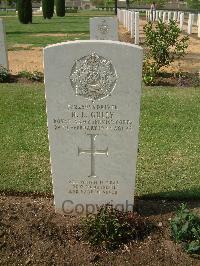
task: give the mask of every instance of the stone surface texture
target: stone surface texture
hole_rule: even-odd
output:
[[[87,211],[93,212],[97,205],[110,203],[117,207],[122,208],[118,204],[122,204],[125,210],[127,204],[133,204],[134,198],[135,177],[138,139],[140,104],[142,63],[143,52],[141,47],[125,43],[109,41],[74,41],[51,46],[44,49],[45,82],[49,137],[55,206],[57,212],[80,214]]]
[[[0,65],[1,65],[6,68],[8,69],[8,60],[7,51],[6,40],[5,31],[4,22],[2,18],[0,18]]]
[[[107,40],[118,41],[118,23],[117,18],[109,17],[92,17],[94,18],[90,18],[90,40]]]

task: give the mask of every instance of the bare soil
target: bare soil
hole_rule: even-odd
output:
[[[200,266],[200,261],[198,256],[192,256],[185,253],[181,246],[173,242],[170,236],[169,225],[169,221],[180,202],[176,201],[156,200],[146,200],[136,199],[136,211],[155,225],[155,229],[141,241],[133,241],[122,246],[118,249],[112,252],[102,248],[92,247],[86,242],[82,240],[79,228],[79,223],[80,219],[72,216],[64,216],[54,213],[53,201],[52,198],[48,198],[33,196],[10,196],[0,195],[0,265],[99,265],[162,265],[167,266],[176,265],[187,266],[191,265]],[[200,212],[200,201],[188,202],[190,208]]]
[[[8,51],[9,64],[9,68],[14,75],[20,71],[26,70],[32,72],[37,70],[38,71],[43,72],[43,53],[41,47],[32,47],[31,50],[26,50],[29,46],[26,44],[21,44],[16,46],[23,49],[15,51]],[[190,35],[190,42],[189,46],[187,50],[187,55],[182,59],[175,62],[169,67],[164,71],[171,72],[187,72],[194,73],[200,71],[200,40],[197,36],[197,28],[195,25],[193,28],[193,34]],[[119,25],[119,37],[120,41],[128,42],[133,43],[134,39],[131,39],[130,33],[121,25]],[[140,20],[140,42],[142,46],[144,39],[143,27],[147,21],[144,20]],[[40,36],[71,36],[74,34],[36,34],[35,37]],[[187,30],[187,26],[185,23],[184,28],[184,32],[188,31]]]
[[[21,71],[31,71],[29,72],[38,71],[43,72],[43,57],[42,48],[34,47],[35,48],[31,48],[31,50],[22,50],[12,51],[8,51],[9,68],[11,72],[11,73],[16,74]],[[20,47],[24,47],[24,45],[23,45]]]

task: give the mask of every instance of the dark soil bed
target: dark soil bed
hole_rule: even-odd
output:
[[[196,87],[200,86],[200,78],[199,73],[190,73],[186,72],[178,73],[171,73],[161,72],[157,78],[156,77],[155,84],[153,85],[160,86],[169,86],[174,87],[172,86],[179,87]]]
[[[155,80],[154,84],[151,84],[151,86],[161,86],[180,87],[196,87],[200,86],[200,77],[198,73],[190,73],[186,72],[180,73],[171,73],[161,72],[157,78]],[[44,81],[43,76],[37,79],[33,79],[24,77],[19,77],[21,76],[17,75],[10,74],[8,78],[4,81],[7,83],[43,83]]]
[[[198,257],[191,256],[184,252],[180,245],[175,244],[170,238],[169,225],[169,220],[173,215],[180,202],[176,201],[156,200],[146,200],[136,199],[136,209],[139,213],[156,226],[149,236],[145,237],[142,241],[132,242],[122,246],[119,249],[112,252],[99,248],[92,247],[87,243],[81,240],[78,228],[80,219],[75,217],[63,216],[54,213],[53,200],[49,198],[36,197],[4,196],[0,196],[0,265],[121,265],[182,265],[194,265],[196,266],[200,265],[200,261]],[[188,202],[189,207],[198,211],[200,210],[200,201]]]

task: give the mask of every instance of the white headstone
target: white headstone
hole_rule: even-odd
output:
[[[162,22],[165,23],[166,19],[166,12],[164,10],[163,15],[163,17]]]
[[[172,13],[171,12],[170,10],[168,13],[168,20],[167,18],[168,24],[170,22]]]
[[[150,9],[149,12],[149,21],[152,21],[152,17]]]
[[[159,19],[162,20],[162,11],[159,11]]]
[[[129,11],[128,14],[128,31],[131,31],[131,19],[132,11]]]
[[[135,24],[135,12],[133,11],[131,15],[131,38],[134,38]]]
[[[155,20],[158,21],[159,17],[159,11],[156,11],[156,16]]]
[[[138,140],[141,86],[142,58],[142,48],[127,43],[108,41],[73,41],[50,46],[44,49],[45,82],[48,124],[48,128],[55,207],[57,212],[68,214],[77,214],[96,211],[97,206],[108,203],[119,209],[131,210],[134,200],[135,177]]]
[[[118,18],[120,23],[122,23],[123,18],[123,14],[122,10],[118,9],[118,14],[119,12]]]
[[[0,18],[0,65],[1,65],[6,68],[8,69],[8,59],[7,52],[6,39],[4,23],[2,18]]]
[[[180,15],[180,30],[182,31],[183,30],[184,20],[184,14],[183,11]]]
[[[124,16],[123,10],[120,9],[119,13],[120,11],[120,23],[123,23],[123,14]]]
[[[123,19],[124,17],[123,25],[125,28],[126,24],[126,10],[123,10],[124,14]]]
[[[129,12],[130,11],[126,10],[126,27],[125,25],[126,29],[128,29],[129,17]]]
[[[149,9],[148,11],[148,21],[152,20],[151,19],[151,14]]]
[[[92,17],[94,18],[90,18],[90,39],[93,40],[110,40],[117,41],[118,39],[118,23],[117,18],[109,17]]]
[[[139,12],[135,12],[135,44],[138,45],[139,43]]]
[[[193,19],[192,15],[194,14],[189,14],[188,23],[188,34],[191,34],[192,33]]]
[[[191,22],[193,26],[194,22],[195,14],[190,14],[191,16]]]
[[[179,23],[180,19],[180,14],[183,12],[179,11],[178,12],[177,20]]]
[[[177,11],[174,11],[173,16],[173,20],[176,21],[177,19],[177,14],[178,16]]]

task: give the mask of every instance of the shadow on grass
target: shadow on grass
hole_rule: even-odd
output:
[[[192,209],[195,208],[200,208],[200,187],[195,188],[195,187],[191,189],[187,189],[179,191],[171,191],[145,195],[141,197],[136,197],[134,206],[137,211],[143,215],[146,216],[156,215],[161,214],[165,214],[176,211],[180,206],[182,203],[186,203],[188,207]]]
[[[141,196],[142,199],[160,199],[177,200],[200,200],[200,185],[199,187],[195,187],[181,190],[168,191],[156,193],[153,193]]]
[[[45,34],[55,34],[53,33],[58,34],[78,34],[80,33],[87,34],[90,32],[87,30],[82,31],[80,30],[81,31],[77,30],[62,31],[58,31],[54,30],[56,31],[50,31],[48,32],[44,31],[30,32],[18,31],[12,32],[8,32],[7,35],[17,35],[26,34],[30,35]]]

